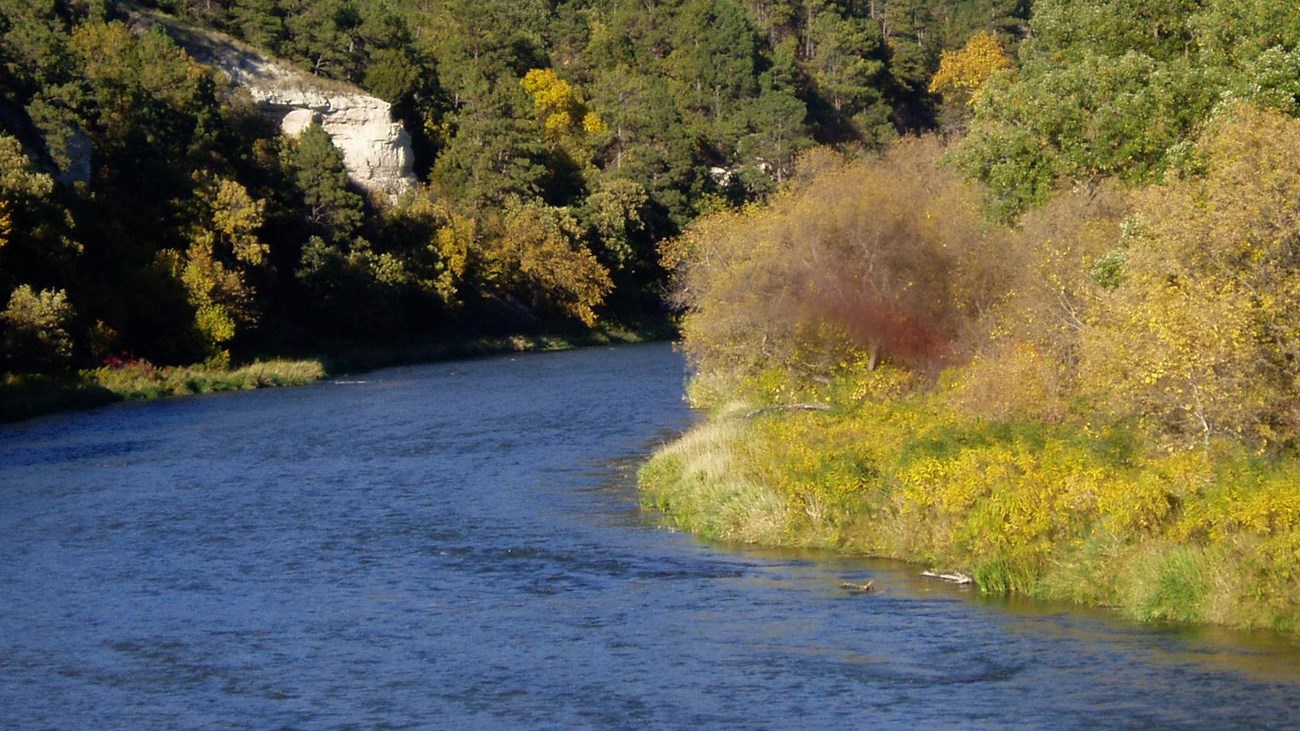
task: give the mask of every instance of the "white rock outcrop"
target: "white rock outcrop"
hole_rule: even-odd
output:
[[[294,137],[313,123],[319,123],[342,154],[350,179],[359,186],[371,192],[382,192],[393,198],[417,183],[412,167],[411,138],[402,125],[391,118],[390,105],[379,99],[362,94],[342,93],[322,93],[311,90],[294,90],[264,87],[241,82],[264,111],[278,117],[283,133]]]
[[[222,69],[239,86],[245,89],[264,112],[277,120],[285,134],[295,136],[314,122],[320,124],[342,154],[350,179],[368,192],[385,194],[393,199],[419,182],[413,172],[412,140],[401,123],[393,119],[390,105],[351,86],[313,76],[271,59],[243,44],[217,33],[182,26],[174,19],[153,12],[138,10],[131,14],[133,23],[139,25],[161,25],[175,41],[199,62]]]

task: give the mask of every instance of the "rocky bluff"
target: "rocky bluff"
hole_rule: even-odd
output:
[[[410,137],[400,122],[393,119],[390,105],[349,85],[304,73],[283,62],[273,60],[248,46],[221,34],[185,26],[172,17],[138,9],[131,13],[131,23],[138,28],[161,26],[172,39],[199,62],[222,70],[239,86],[247,91],[263,112],[277,120],[285,134],[294,137],[313,122],[320,124],[341,152],[351,180],[366,191],[396,197],[418,182],[412,168],[413,158]]]

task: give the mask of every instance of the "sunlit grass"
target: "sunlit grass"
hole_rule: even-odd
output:
[[[1293,455],[1267,461],[1232,446],[1172,453],[1152,448],[1123,424],[1086,429],[1078,425],[986,420],[960,415],[946,407],[942,392],[922,391],[890,400],[835,398],[824,411],[715,407],[712,418],[657,453],[640,474],[646,504],[664,512],[673,525],[708,537],[789,546],[813,546],[913,561],[926,567],[971,574],[982,591],[1026,595],[1107,607],[1138,620],[1209,623],[1300,631],[1300,459]]]
[[[321,362],[313,360],[292,361],[288,360],[258,361],[235,369],[208,366],[156,367],[145,362],[136,362],[115,367],[105,366],[90,373],[93,383],[123,399],[141,399],[229,391],[250,390],[258,388],[303,385],[323,378],[327,372]]]
[[[644,504],[666,514],[675,526],[711,539],[751,543],[777,544],[787,540],[788,517],[785,501],[777,492],[754,479],[750,467],[754,457],[746,451],[748,424],[733,415],[696,428],[658,453],[640,472]]]

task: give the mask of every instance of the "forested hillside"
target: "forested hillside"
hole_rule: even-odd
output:
[[[338,153],[318,128],[287,139],[227,77],[194,61],[162,32],[125,23],[132,5],[112,0],[5,0],[0,3],[0,165],[0,332],[5,371],[50,372],[136,357],[156,363],[216,362],[348,342],[393,342],[512,331],[660,314],[663,279],[655,245],[701,214],[764,199],[788,180],[798,153],[820,142],[865,152],[950,115],[928,87],[940,54],[985,29],[1013,48],[1023,34],[1027,7],[1004,0],[753,1],[719,0],[544,2],[540,0],[163,0],[143,4],[192,25],[228,34],[323,78],[352,83],[391,103],[413,139],[421,188],[396,201],[369,199],[349,185]]]
[[[802,157],[792,182],[765,205],[703,218],[663,249],[675,271],[696,403],[715,411],[712,422],[663,452],[642,475],[652,502],[692,529],[732,539],[828,546],[901,557],[972,574],[980,587],[1115,606],[1140,617],[1300,629],[1300,198],[1300,5],[1262,0],[1188,0],[1177,3],[1038,0],[1026,39],[1011,57],[983,34],[945,58],[932,83],[967,108],[952,121],[951,145],[933,137],[900,141],[874,160],[850,160],[822,150]]]

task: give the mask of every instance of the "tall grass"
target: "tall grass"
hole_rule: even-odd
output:
[[[215,392],[247,390],[269,387],[303,385],[323,378],[327,372],[321,362],[312,360],[295,361],[283,360],[272,360],[253,363],[233,370],[209,366],[156,367],[142,361],[117,367],[106,366],[91,372],[94,384],[124,399],[142,399]]]
[[[690,432],[658,453],[639,473],[644,505],[665,513],[676,527],[713,539],[752,543],[781,544],[790,540],[785,500],[775,491],[754,478],[749,467],[755,456],[748,453],[745,421],[734,416],[719,418]]]

